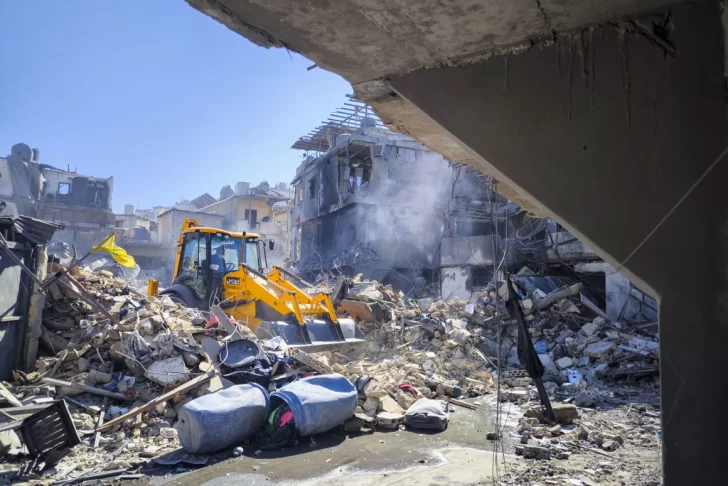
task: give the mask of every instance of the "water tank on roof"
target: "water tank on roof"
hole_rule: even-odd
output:
[[[250,183],[248,182],[237,182],[235,190],[235,194],[240,196],[247,195],[248,195],[250,187]]]
[[[133,215],[135,214],[135,210],[136,208],[134,204],[125,204],[124,207],[124,214],[127,215]]]
[[[19,159],[25,162],[32,162],[32,149],[26,144],[22,143],[18,143],[11,147],[11,156]]]
[[[235,195],[236,194],[235,192],[230,185],[226,185],[222,187],[220,191],[220,195],[219,199],[221,200],[226,199]]]

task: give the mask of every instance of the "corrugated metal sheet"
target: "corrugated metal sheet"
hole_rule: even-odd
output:
[[[17,216],[0,215],[0,228],[13,227],[17,233],[21,235],[33,243],[39,245],[46,245],[51,239],[57,229],[65,228],[63,225],[40,220],[25,216]]]

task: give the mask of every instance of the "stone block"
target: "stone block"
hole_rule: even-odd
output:
[[[145,376],[152,381],[164,386],[168,386],[180,381],[184,381],[188,378],[184,360],[180,355],[172,358],[156,361],[149,366],[146,371]]]
[[[565,369],[570,367],[574,364],[573,363],[572,359],[568,357],[563,357],[556,361],[556,365],[557,365],[559,369]]]
[[[164,427],[159,430],[161,436],[168,439],[173,439],[177,438],[178,434],[177,430],[175,428],[169,427]]]
[[[599,331],[599,327],[593,323],[586,323],[581,327],[580,331],[583,335],[588,337],[593,335],[594,334]]]
[[[610,353],[615,349],[616,345],[614,342],[608,341],[600,341],[590,344],[585,348],[584,353],[586,356],[598,358],[602,357]]]
[[[546,460],[550,459],[551,454],[548,448],[535,445],[525,445],[523,448],[523,454],[524,458],[531,459],[539,459]]]
[[[544,368],[547,372],[553,372],[557,371],[557,369],[555,363],[554,363],[552,358],[547,354],[539,354],[538,356]]]
[[[579,413],[577,407],[572,404],[554,404],[552,407],[554,412],[555,418],[558,423],[568,424],[579,417]]]
[[[576,396],[574,400],[574,404],[578,407],[591,407],[595,405],[593,398],[586,392],[582,392]]]
[[[455,342],[459,346],[464,346],[468,340],[471,336],[470,332],[464,329],[460,329],[456,328],[450,334],[450,339]]]

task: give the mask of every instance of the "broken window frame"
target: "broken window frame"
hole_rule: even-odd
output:
[[[253,210],[245,209],[244,212],[244,220],[249,222],[249,227],[251,228],[258,224],[258,213],[257,209],[251,209]],[[251,222],[250,215],[251,213],[252,215],[252,220]]]
[[[58,184],[58,188],[57,193],[60,196],[67,196],[71,194],[71,183],[69,182],[60,182],[59,180]],[[65,189],[65,192],[62,191]]]
[[[307,181],[308,185],[308,199],[311,200],[315,200],[316,190],[316,178],[312,178]]]
[[[492,273],[488,267],[470,267],[470,280],[471,288],[483,288],[487,286],[492,280]]]

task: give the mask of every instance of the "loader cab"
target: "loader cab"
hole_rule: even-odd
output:
[[[243,262],[250,267],[255,270],[262,273],[268,273],[266,251],[264,241],[259,239],[257,235],[255,236],[245,235],[245,245],[243,249]]]
[[[173,284],[181,285],[189,289],[184,299],[186,305],[204,310],[208,309],[211,301],[217,296],[221,295],[225,274],[237,271],[242,263],[259,272],[267,273],[267,262],[264,243],[257,235],[250,234],[246,235],[235,234],[213,229],[200,228],[193,231],[187,231],[183,236],[176,273],[173,280]]]

